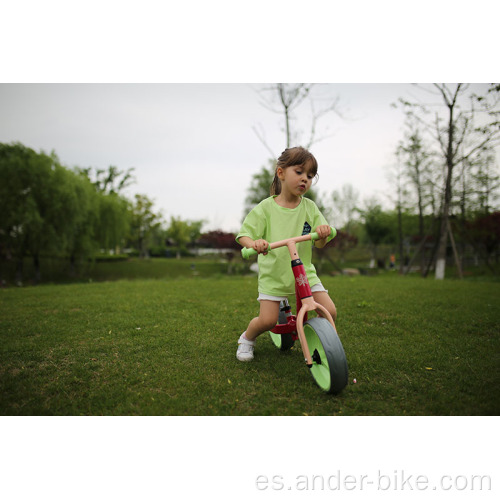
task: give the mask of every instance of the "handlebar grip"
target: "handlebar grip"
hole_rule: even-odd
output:
[[[243,258],[245,259],[249,259],[251,256],[259,254],[258,253],[255,249],[251,248],[242,248],[241,253]]]
[[[333,240],[337,234],[337,232],[335,228],[333,227],[331,227],[331,231],[330,235],[332,238]],[[315,241],[319,239],[318,235],[315,231],[314,233],[311,233],[311,237],[312,241]]]

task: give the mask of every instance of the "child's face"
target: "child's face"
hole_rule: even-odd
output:
[[[289,194],[296,196],[302,196],[310,189],[314,175],[310,168],[306,165],[296,165],[285,168],[278,168],[278,176],[281,182],[282,192],[286,191]]]

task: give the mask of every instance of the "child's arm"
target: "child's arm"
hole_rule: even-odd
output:
[[[261,239],[253,241],[250,237],[245,236],[241,236],[238,240],[239,244],[246,248],[252,248],[259,253],[267,254],[267,248],[269,247],[269,243],[265,240]]]
[[[331,234],[331,227],[328,225],[319,225],[315,230],[319,237],[319,239],[315,241],[314,245],[318,248],[322,248],[326,245],[328,236]]]

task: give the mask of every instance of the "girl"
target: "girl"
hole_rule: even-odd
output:
[[[311,186],[313,180],[317,175],[318,164],[314,156],[307,150],[301,147],[293,147],[285,150],[278,159],[270,197],[264,200],[248,214],[236,239],[241,246],[254,249],[259,253],[258,260],[259,271],[258,286],[260,309],[259,316],[251,320],[246,330],[240,337],[238,342],[237,359],[241,361],[252,361],[256,337],[276,326],[278,320],[280,301],[295,293],[295,286],[287,246],[266,253],[269,243],[312,232],[317,232],[320,238],[315,243],[316,247],[321,248],[331,239],[331,228],[314,202],[304,196]],[[312,263],[312,245],[310,241],[298,243],[299,254],[306,270],[314,299],[328,310],[335,321],[337,309],[319,279]]]

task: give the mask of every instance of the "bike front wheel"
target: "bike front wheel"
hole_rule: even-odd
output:
[[[313,361],[313,365],[310,369],[312,375],[315,381],[322,390],[328,393],[337,394],[341,392],[348,382],[348,367],[344,349],[336,331],[332,324],[325,318],[316,317],[308,320],[304,325],[304,332],[308,347]]]

